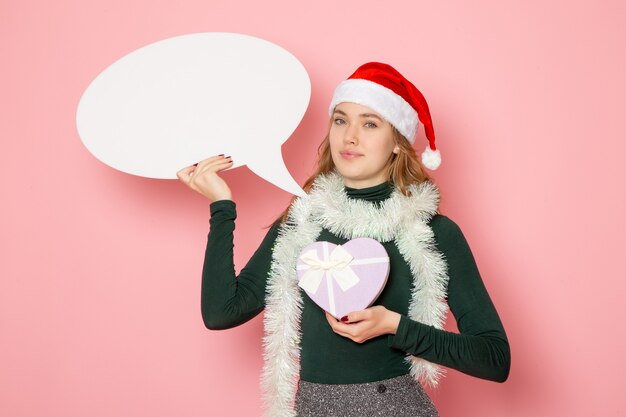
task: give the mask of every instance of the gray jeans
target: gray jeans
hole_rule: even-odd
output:
[[[421,386],[410,374],[374,382],[353,384],[320,384],[299,380],[295,401],[295,410],[298,417],[412,417],[438,417],[438,413],[430,399]]]

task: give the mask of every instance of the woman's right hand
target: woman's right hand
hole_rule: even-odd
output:
[[[231,190],[223,179],[217,175],[218,172],[232,166],[233,162],[231,157],[225,157],[221,155],[211,157],[191,166],[184,168],[177,172],[177,177],[184,183],[192,189],[203,195],[212,201],[223,200],[232,200],[232,195]]]

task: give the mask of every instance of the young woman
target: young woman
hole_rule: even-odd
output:
[[[230,189],[217,173],[233,165],[230,157],[215,156],[177,172],[180,180],[212,201],[210,225],[202,278],[202,316],[208,329],[225,329],[240,325],[265,310],[264,367],[262,379],[268,416],[438,416],[421,384],[436,385],[442,372],[441,365],[481,378],[502,382],[507,379],[510,366],[510,350],[504,328],[485,288],[468,245],[459,227],[449,218],[438,213],[439,191],[422,167],[436,169],[440,162],[428,107],[420,91],[391,66],[374,62],[365,64],[336,88],[330,107],[329,132],[320,146],[316,172],[304,183],[305,196],[295,199],[270,229],[260,246],[237,277],[233,263],[233,234],[236,212]],[[353,312],[338,320],[315,304],[298,285],[296,262],[303,248],[314,241],[325,241],[340,245],[358,237],[370,237],[382,243],[390,259],[390,273],[384,289],[371,307]],[[423,123],[429,143],[420,160],[412,146],[419,121]],[[443,325],[448,306],[455,317],[460,333],[444,331]]]

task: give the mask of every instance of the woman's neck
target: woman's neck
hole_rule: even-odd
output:
[[[344,190],[349,198],[358,199],[362,199],[368,201],[379,202],[385,200],[390,197],[394,188],[392,183],[386,181],[380,184],[368,187],[362,188],[355,188],[344,186]]]

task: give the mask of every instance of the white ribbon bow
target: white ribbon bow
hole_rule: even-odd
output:
[[[310,293],[317,293],[322,279],[327,272],[335,281],[344,292],[351,288],[359,282],[359,278],[350,267],[349,263],[353,260],[353,256],[340,245],[337,245],[330,254],[327,261],[320,259],[317,255],[317,251],[313,249],[304,253],[300,258],[305,264],[298,267],[298,269],[308,269],[300,279],[298,285]],[[326,247],[324,251],[327,252]]]

